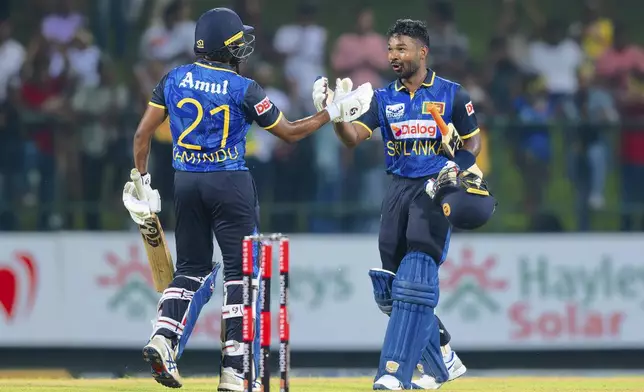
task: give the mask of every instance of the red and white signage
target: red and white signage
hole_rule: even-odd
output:
[[[452,335],[452,345],[457,349],[480,350],[493,349],[644,348],[644,262],[644,235],[610,234],[558,235],[453,235],[446,262],[440,267],[441,291],[437,312]],[[154,291],[140,235],[135,231],[127,233],[4,234],[0,239],[0,346],[119,347],[140,348],[149,338],[160,294]],[[375,305],[368,269],[379,266],[377,235],[292,235],[291,239],[290,304],[291,340],[293,349],[320,350],[379,350],[389,320]],[[188,349],[219,348],[222,281],[219,275],[213,297],[203,310],[198,324],[188,344]],[[274,284],[273,325],[277,325],[279,284]],[[174,255],[174,236],[169,231],[166,235]],[[217,251],[214,260],[222,260]]]

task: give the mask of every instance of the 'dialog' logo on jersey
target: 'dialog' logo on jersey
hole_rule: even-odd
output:
[[[467,247],[462,249],[460,263],[450,258],[440,267],[446,274],[441,280],[441,300],[440,307],[445,314],[456,310],[464,321],[475,321],[480,318],[483,312],[492,313],[498,312],[500,307],[494,298],[493,292],[504,291],[508,285],[507,281],[502,279],[494,279],[491,275],[496,267],[497,261],[493,256],[487,256],[479,265],[475,263],[473,250]]]
[[[435,139],[437,136],[437,126],[434,120],[407,120],[409,121],[391,123],[390,125],[394,138],[399,140],[406,139]]]

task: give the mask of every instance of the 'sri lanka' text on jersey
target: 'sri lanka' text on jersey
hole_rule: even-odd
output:
[[[375,90],[370,109],[354,123],[366,128],[371,132],[379,127],[383,136],[386,169],[387,173],[410,178],[425,177],[439,172],[448,160],[443,154],[441,144],[441,134],[429,110],[429,105],[436,105],[446,123],[452,122],[463,140],[478,134],[479,129],[471,100],[466,90],[457,83],[438,77],[432,70],[428,70],[427,77],[417,91],[410,93],[398,79],[383,88]]]
[[[192,64],[182,65],[171,70],[163,77],[154,90],[149,104],[166,110],[173,142],[173,165],[176,170],[198,172],[241,170],[247,170],[244,157],[246,149],[246,135],[253,121],[266,129],[270,129],[278,123],[282,115],[279,109],[272,103],[263,90],[255,81],[238,75],[228,65],[200,60]]]

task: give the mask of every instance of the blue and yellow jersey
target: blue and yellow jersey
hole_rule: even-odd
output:
[[[154,89],[149,105],[165,109],[169,117],[169,124],[173,145],[173,167],[179,171],[202,172],[248,170],[244,160],[247,133],[253,121],[265,129],[270,129],[278,123],[282,114],[266,95],[263,89],[253,80],[240,76],[227,65],[200,60],[194,63],[177,67],[166,74]]]
[[[448,160],[442,151],[440,131],[430,113],[428,107],[432,104],[438,107],[446,123],[452,122],[463,140],[473,136],[479,132],[478,125],[471,100],[466,90],[457,83],[438,77],[432,70],[428,70],[428,76],[417,91],[410,93],[399,79],[382,88],[375,90],[370,109],[354,123],[364,127],[371,132],[379,127],[383,136],[386,168],[387,173],[409,178],[425,177],[439,172]]]

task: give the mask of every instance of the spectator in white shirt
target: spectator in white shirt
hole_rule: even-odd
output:
[[[95,45],[93,35],[87,30],[83,28],[78,30],[69,45],[65,45],[62,51],[58,51],[52,54],[49,70],[51,77],[60,77],[66,69],[66,60],[68,63],[70,76],[75,79],[79,87],[97,87],[100,81],[99,64],[101,60],[102,54],[101,50]]]
[[[26,58],[26,52],[23,46],[12,37],[11,23],[8,16],[3,16],[0,21],[0,136],[3,140],[0,144],[0,230],[14,229],[17,223],[17,215],[14,208],[23,194],[25,179],[26,175],[23,169],[24,149],[23,141],[16,129],[17,115],[11,97],[16,95],[10,93],[19,83],[19,74]]]
[[[141,54],[144,59],[150,61],[158,61],[162,62],[167,70],[184,63],[191,61],[194,57],[194,36],[195,22],[189,19],[189,14],[190,10],[187,2],[183,0],[172,0],[164,10],[162,23],[154,22],[145,32],[141,41]]]
[[[6,101],[11,83],[19,77],[20,70],[25,60],[26,55],[25,48],[16,40],[12,38],[12,27],[9,18],[0,21],[0,106]]]
[[[577,42],[566,36],[566,30],[564,24],[557,21],[552,21],[547,24],[543,37],[544,39],[531,43],[529,49],[529,58],[532,68],[545,79],[546,86],[549,92],[554,95],[562,95],[571,96],[577,92],[578,88],[578,75],[577,71],[582,64],[584,59],[583,53]]]
[[[327,30],[316,22],[318,7],[310,3],[302,3],[298,11],[298,20],[296,24],[285,25],[279,28],[275,34],[273,46],[277,52],[285,57],[285,75],[289,83],[289,88],[293,103],[298,116],[314,113],[315,109],[312,104],[310,87],[317,76],[326,74],[323,64],[327,39]]]

